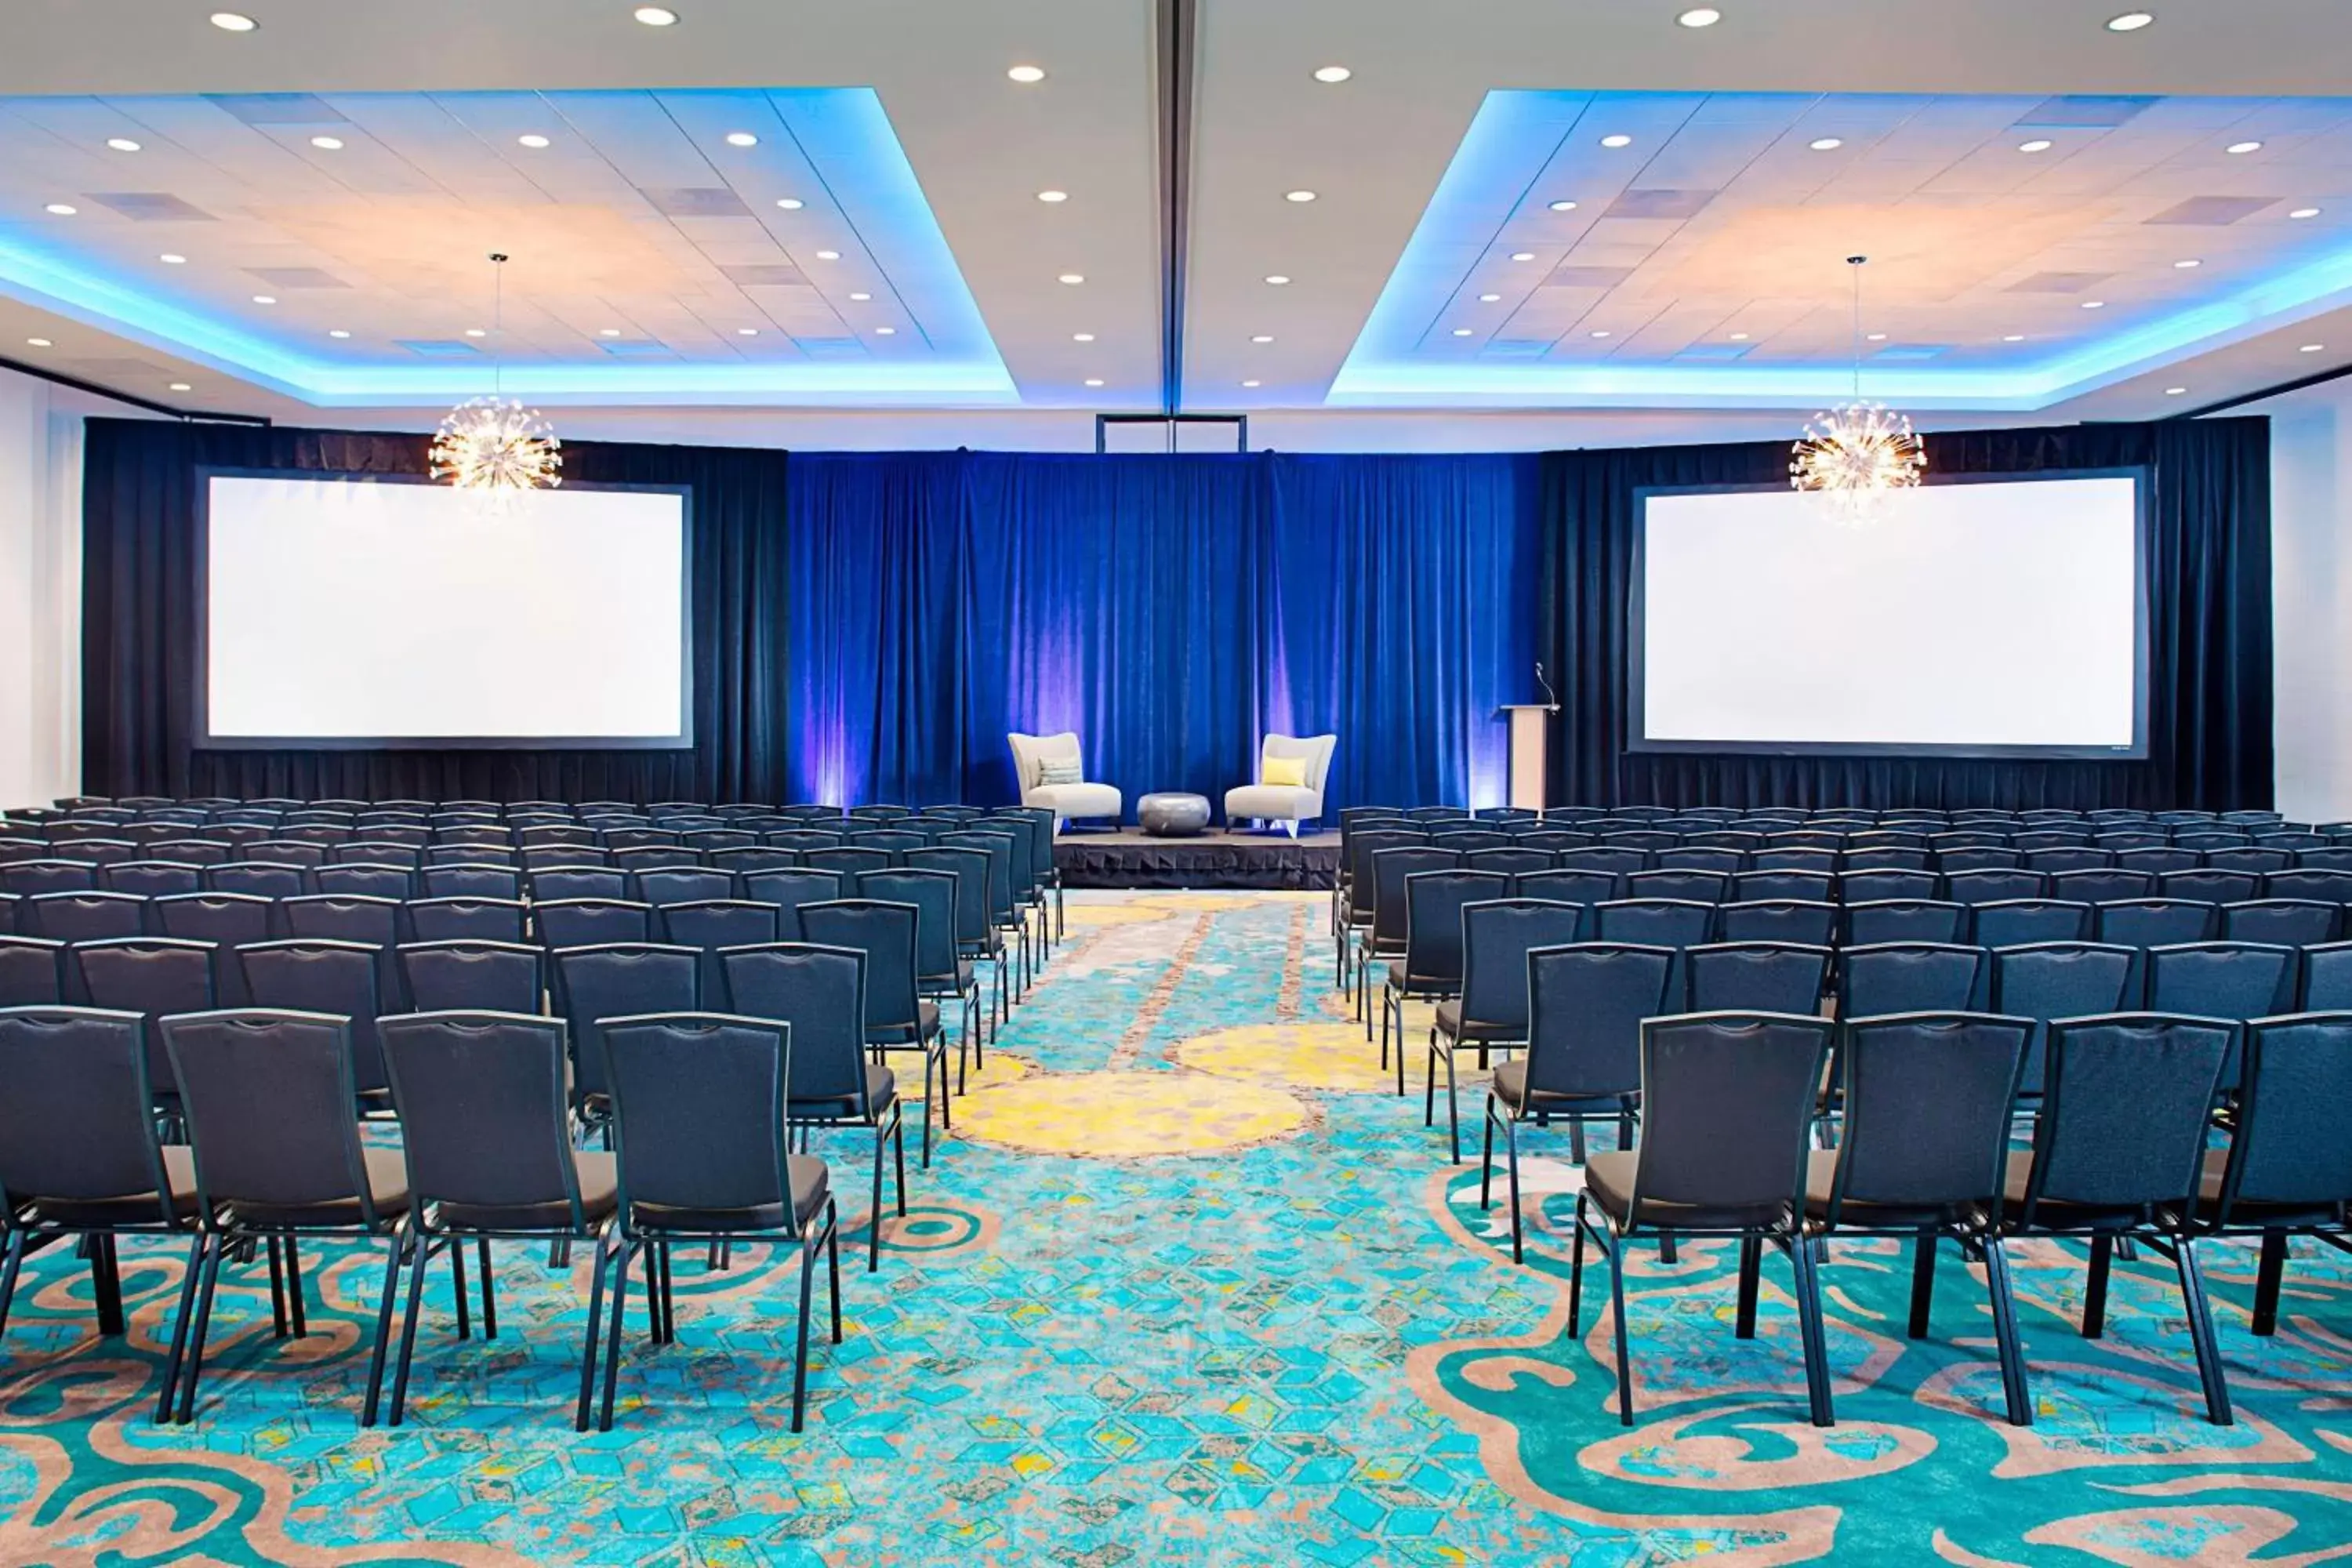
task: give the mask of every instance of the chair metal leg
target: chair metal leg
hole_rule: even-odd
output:
[[[389,1237],[387,1268],[380,1296],[375,1335],[371,1353],[368,1387],[364,1397],[361,1426],[371,1428],[376,1424],[401,1268],[406,1258],[407,1247],[425,1247],[424,1238],[414,1234],[404,1220]],[[199,1321],[199,1337],[204,1325]]]
[[[839,1253],[839,1228],[837,1210],[832,1198],[828,1196],[826,1213],[826,1245],[830,1279],[830,1295],[832,1327],[832,1343],[840,1344],[843,1339],[842,1294]]]
[[[268,1239],[267,1248],[272,1316],[272,1337],[281,1341],[287,1337],[288,1326],[281,1260],[280,1237],[273,1236]]]
[[[625,1294],[629,1270],[642,1247],[638,1242],[625,1238],[616,1261],[612,1290],[611,1317],[607,1326],[601,1407],[598,1415],[598,1430],[606,1432],[612,1429],[617,1369],[624,1328]]]
[[[894,1120],[892,1130],[895,1167],[895,1194],[897,1213],[900,1218],[907,1215],[906,1182],[906,1159],[903,1133],[903,1113]]]
[[[396,1427],[403,1425],[407,1390],[427,1266],[434,1248],[429,1237],[416,1237],[414,1242],[398,1352],[394,1361],[388,1425]],[[463,1244],[452,1241],[453,1248]]]
[[[952,1130],[952,1095],[949,1092],[944,1036],[936,1038],[927,1054],[927,1077],[929,1070],[929,1058],[937,1058],[941,1127],[943,1131]]]
[[[2095,1340],[2103,1337],[2104,1322],[2115,1238],[2103,1234],[2092,1239],[2081,1333],[2084,1338]]]
[[[1570,1139],[1571,1163],[1580,1167],[1587,1163],[1588,1151],[1584,1123],[1580,1118],[1574,1118],[1570,1121]]]
[[[589,1428],[594,1386],[606,1272],[610,1263],[608,1234],[599,1234],[593,1246],[589,1310],[583,1347],[580,1388],[575,1412],[575,1431],[585,1432]]]
[[[802,1248],[791,1429],[795,1433],[803,1430],[805,1408],[808,1336],[817,1247],[804,1239]]]
[[[647,1293],[651,1321],[649,1343],[659,1346],[673,1342],[672,1320],[670,1244],[666,1240],[649,1244],[647,1250]]]
[[[1483,1109],[1484,1130],[1480,1199],[1481,1213],[1490,1212],[1496,1101],[1490,1091]]]
[[[1516,1120],[1505,1121],[1507,1153],[1507,1183],[1512,1234],[1514,1264],[1523,1264],[1523,1221],[1521,1212],[1521,1194],[1516,1141]]]
[[[920,1149],[920,1163],[923,1169],[929,1169],[931,1152],[931,1118],[933,1107],[932,1074],[933,1059],[926,1050],[922,1129]]]
[[[168,1425],[172,1416],[173,1397],[181,1376],[183,1357],[188,1339],[195,1291],[210,1246],[209,1235],[199,1230],[194,1237],[184,1272],[164,1370],[163,1384],[152,1421],[157,1426]],[[0,1267],[0,1330],[5,1330],[7,1307],[16,1285],[17,1233],[11,1233],[8,1261]]]
[[[2005,1248],[1998,1237],[1988,1237],[1983,1243],[1983,1256],[2001,1367],[2007,1419],[2012,1426],[2026,1426],[2032,1425],[2032,1405]]]
[[[453,1241],[448,1247],[454,1295],[457,1338],[463,1341],[470,1338],[470,1313],[463,1246]]]
[[[115,1238],[109,1233],[95,1233],[90,1236],[90,1265],[99,1331],[102,1337],[119,1337],[126,1332]]]
[[[1811,1423],[1823,1427],[1834,1426],[1832,1394],[1818,1276],[1818,1258],[1813,1241],[1800,1234],[1789,1247],[1797,1290],[1800,1322]]]
[[[497,1338],[497,1327],[494,1287],[495,1283],[491,1264],[488,1237],[477,1238],[478,1260],[478,1277],[484,1338],[488,1340]]]
[[[0,1257],[0,1333],[4,1333],[10,1308],[19,1278],[26,1238],[24,1229],[12,1227],[6,1234],[4,1257]]]
[[[1934,1228],[1921,1229],[1914,1243],[1913,1281],[1907,1336],[1915,1340],[1927,1338],[1929,1332],[1938,1237]]]
[[[1434,1029],[1430,1034],[1425,1061],[1424,1088],[1424,1128],[1433,1127],[1434,1079],[1437,1053]]]
[[[1454,1054],[1449,1050],[1445,1058],[1448,1089],[1451,1162],[1458,1166],[1462,1162],[1457,1082]]]
[[[1735,1338],[1748,1340],[1755,1338],[1762,1251],[1761,1240],[1754,1236],[1744,1236],[1739,1243]]]
[[[1581,1285],[1584,1258],[1586,1227],[1589,1222],[1586,1194],[1580,1191],[1577,1197],[1571,1243],[1571,1268],[1567,1331],[1570,1342],[1577,1342],[1580,1332]]]
[[[2275,1334],[2289,1239],[2284,1231],[2264,1231],[2261,1239],[2252,1322],[2252,1333],[2267,1338]]]
[[[889,1138],[889,1124],[877,1122],[876,1127],[869,1229],[869,1272],[878,1271],[878,1251],[881,1225],[885,1159]]]
[[[2178,1243],[2175,1259],[2188,1312],[2200,1375],[2210,1419],[2215,1426],[2233,1426],[2233,1415],[2220,1352],[2200,1268],[2195,1256],[2193,1240],[2183,1235]]]
[[[1622,1236],[1613,1236],[1603,1243],[1602,1249],[1610,1265],[1615,1355],[1619,1396],[1621,1425],[1629,1428],[1634,1425],[1627,1320],[1622,1273]]]
[[[197,1291],[192,1331],[181,1385],[177,1424],[184,1426],[191,1424],[200,1376],[202,1358],[219,1265],[233,1238],[226,1235],[217,1237],[205,1254],[202,1279]]]
[[[298,1340],[307,1337],[305,1290],[298,1238],[290,1234],[283,1237],[283,1252],[287,1274],[288,1309],[291,1335]]]

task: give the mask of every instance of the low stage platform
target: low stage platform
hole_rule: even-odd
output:
[[[1055,859],[1065,885],[1069,888],[1327,889],[1337,882],[1340,837],[1337,832],[1306,835],[1294,841],[1286,836],[1209,832],[1189,837],[1154,837],[1130,826],[1113,833],[1066,833],[1055,841]]]

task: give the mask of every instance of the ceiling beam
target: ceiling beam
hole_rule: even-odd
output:
[[[1161,343],[1161,413],[1171,416],[1181,412],[1183,391],[1184,323],[1198,19],[1198,0],[1157,0],[1159,127],[1160,134]]]

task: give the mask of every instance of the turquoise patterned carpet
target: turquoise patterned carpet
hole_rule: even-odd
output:
[[[87,1273],[56,1252],[34,1259],[0,1349],[0,1563],[505,1563],[1071,1565],[1474,1563],[2305,1564],[2352,1557],[2352,1269],[2298,1254],[2275,1339],[2247,1332],[2252,1253],[2215,1245],[2207,1258],[2240,1424],[2207,1426],[2170,1272],[2153,1259],[2118,1268],[2106,1339],[2077,1335],[2080,1260],[2051,1246],[2015,1249],[2037,1425],[2005,1426],[1979,1274],[1948,1253],[1929,1340],[1903,1338],[1909,1261],[1891,1242],[1839,1244],[1826,1270],[1840,1425],[1807,1425],[1785,1261],[1768,1260],[1759,1336],[1736,1341],[1727,1247],[1687,1243],[1673,1267],[1636,1255],[1632,1307],[1640,1426],[1618,1426],[1605,1310],[1566,1337],[1566,1226],[1576,1179],[1561,1138],[1531,1140],[1529,1266],[1511,1267],[1505,1213],[1480,1214],[1475,1165],[1447,1166],[1442,1139],[1392,1095],[1335,995],[1320,898],[1268,895],[1102,895],[1072,900],[1070,937],[1008,1029],[930,1173],[913,1172],[909,1218],[886,1226],[882,1272],[846,1269],[846,1342],[814,1342],[808,1430],[789,1432],[792,1268],[746,1248],[722,1274],[678,1254],[676,1345],[650,1348],[635,1292],[614,1433],[571,1431],[586,1272],[551,1273],[543,1248],[499,1249],[499,1337],[456,1340],[446,1270],[436,1270],[405,1426],[362,1432],[356,1419],[382,1250],[313,1248],[310,1338],[272,1342],[264,1269],[226,1276],[195,1426],[152,1428],[162,1324],[181,1276],[181,1251],[125,1244],[128,1340],[96,1337]],[[829,1147],[844,1201],[845,1263],[864,1251],[863,1138]]]

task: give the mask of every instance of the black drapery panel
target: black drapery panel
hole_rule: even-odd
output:
[[[194,552],[198,469],[208,467],[382,475],[423,474],[428,438],[419,436],[92,419],[87,426],[84,503],[84,788],[94,794],[382,798],[781,800],[784,798],[785,455],[778,451],[567,443],[564,473],[571,481],[690,486],[695,746],[689,751],[198,751],[194,744],[194,686],[201,565]],[[484,670],[484,679],[530,680],[530,670]]]
[[[1556,452],[1544,458],[1545,627],[1564,711],[1552,734],[1551,788],[1554,804],[1702,805],[1822,805],[2026,807],[2261,808],[2272,804],[2273,699],[2268,424],[2259,417],[1956,433],[1928,437],[1929,478],[2138,467],[2148,470],[2149,755],[2145,761],[2047,761],[1628,753],[1629,581],[1643,487],[1786,484],[1788,443]],[[1953,636],[1966,636],[1965,616],[1953,613]]]

